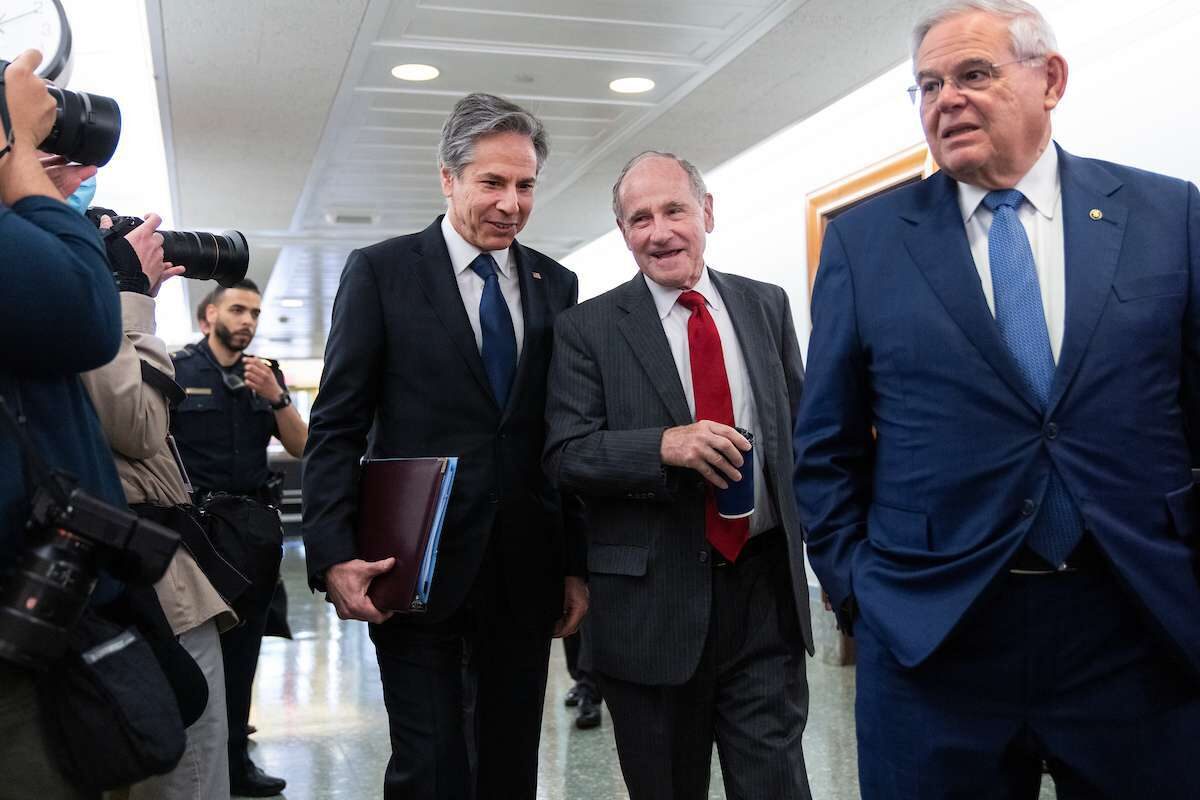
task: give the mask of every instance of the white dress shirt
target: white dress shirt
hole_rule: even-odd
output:
[[[757,409],[739,340],[721,296],[711,281],[706,265],[693,289],[705,297],[707,308],[715,323],[720,337],[729,384],[735,423],[739,427],[760,435],[757,423]],[[695,404],[687,327],[692,312],[677,301],[683,290],[663,287],[644,275],[662,323],[692,417],[695,418]],[[753,467],[755,485],[755,510],[750,519],[751,536],[773,528],[777,523],[764,477],[762,459],[756,452]],[[755,449],[761,451],[756,441]]]
[[[469,266],[482,251],[465,240],[453,226],[448,213],[442,220],[442,232],[449,253],[454,274],[475,338],[477,346],[482,353],[482,334],[479,309],[485,282]],[[518,360],[522,351],[524,326],[519,281],[515,266],[510,263],[510,249],[490,251],[497,264],[497,275],[500,288],[511,315],[515,335]]]
[[[1018,216],[1029,239],[1035,263],[1053,359],[1057,365],[1064,333],[1065,311],[1065,247],[1061,203],[1061,184],[1058,169],[1057,149],[1052,141],[1028,173],[1013,187],[1024,195],[1027,201],[1018,208]],[[988,236],[994,214],[981,203],[990,190],[959,182],[958,199],[971,251],[988,306],[994,317],[995,305],[988,250]]]

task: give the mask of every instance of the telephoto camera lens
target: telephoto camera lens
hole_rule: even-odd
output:
[[[222,234],[187,231],[159,231],[163,237],[164,261],[185,267],[184,276],[190,279],[215,281],[227,288],[244,279],[248,268],[249,257],[247,240],[241,232],[229,229]]]
[[[39,147],[43,151],[62,156],[71,161],[86,165],[103,166],[110,161],[116,150],[121,132],[121,113],[116,100],[104,96],[67,90],[51,86],[47,89],[58,105],[53,130]]]

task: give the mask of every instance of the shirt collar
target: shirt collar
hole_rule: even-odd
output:
[[[196,348],[213,367],[222,372],[233,369],[244,356],[244,352],[240,350],[237,354],[237,359],[228,367],[223,367],[217,359],[208,342],[208,337],[204,336],[195,346]]]
[[[683,290],[677,288],[665,287],[657,283],[643,273],[643,277],[655,303],[660,319],[664,319],[673,309]],[[691,288],[704,296],[707,305],[712,308],[718,310],[722,309],[721,299],[711,281],[707,266],[705,265],[696,284]]]
[[[453,226],[450,220],[449,213],[442,217],[441,228],[455,276],[466,270],[478,255],[483,251],[466,241]],[[507,279],[511,278],[509,267],[510,261],[509,256],[510,250],[506,248],[498,251],[490,251],[501,274]]]
[[[1014,188],[1021,192],[1038,213],[1047,219],[1053,219],[1061,191],[1061,187],[1058,169],[1057,147],[1051,142],[1029,171],[1017,184]],[[964,223],[970,220],[990,190],[964,183],[958,182],[958,199]]]

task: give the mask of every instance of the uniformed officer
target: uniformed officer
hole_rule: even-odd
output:
[[[263,504],[277,502],[266,487],[270,476],[266,448],[272,436],[277,437],[292,456],[301,457],[307,438],[307,427],[292,404],[282,374],[272,362],[244,355],[254,336],[261,311],[261,293],[252,281],[244,280],[229,288],[219,288],[212,293],[205,311],[208,337],[173,354],[177,380],[187,396],[171,420],[171,428],[199,502],[211,491],[247,496]],[[271,575],[256,573],[241,613],[246,623],[222,636],[228,707],[230,781],[232,794],[253,797],[271,797],[284,789],[285,780],[267,775],[248,758],[246,733],[253,680],[266,619],[278,573],[277,563]]]

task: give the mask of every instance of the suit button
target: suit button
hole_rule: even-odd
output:
[[[709,562],[709,552],[706,550],[700,550],[698,556],[699,562],[703,564]]]
[[[1028,517],[1033,515],[1037,507],[1036,503],[1031,499],[1025,499],[1022,504],[1021,513],[1022,517]]]
[[[1057,424],[1053,422],[1049,422],[1044,429],[1044,434],[1047,440],[1054,440],[1057,436],[1059,432],[1059,428]]]
[[[653,492],[647,492],[645,496],[646,499],[654,499],[657,495]]]
[[[499,498],[497,492],[488,492],[488,501],[493,504],[499,503]]]

